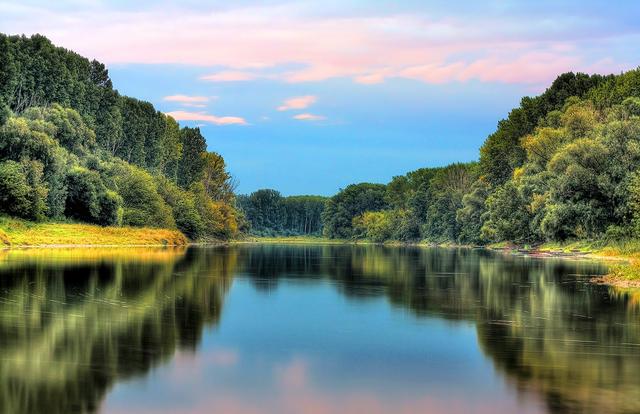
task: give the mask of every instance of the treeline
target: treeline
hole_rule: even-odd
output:
[[[243,213],[248,225],[247,230],[253,235],[261,236],[321,235],[322,229],[321,215],[324,208],[326,198],[319,196],[295,196],[283,197],[277,190],[263,189],[248,195],[241,195],[237,197],[237,206]]]
[[[33,220],[68,219],[104,225],[121,225],[178,228],[192,239],[229,238],[237,233],[237,213],[234,207],[233,182],[220,155],[207,151],[206,142],[198,128],[181,128],[175,120],[156,110],[152,104],[121,95],[113,88],[106,67],[97,61],[91,61],[73,52],[55,46],[43,36],[6,36],[0,34],[0,212]]]
[[[387,185],[365,184],[350,185],[329,200],[322,216],[325,236],[335,238],[365,238],[379,242],[388,240],[446,242],[477,244],[502,241],[524,243],[603,238],[615,239],[640,237],[640,68],[617,76],[605,76],[567,73],[562,75],[540,96],[523,98],[519,107],[511,111],[507,119],[500,121],[496,132],[489,136],[481,149],[479,162],[454,164],[439,168],[425,168],[394,178]]]

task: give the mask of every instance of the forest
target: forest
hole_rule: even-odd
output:
[[[121,95],[114,89],[107,70],[103,64],[54,45],[44,36],[8,36],[0,34],[0,213],[35,221],[76,221],[108,226],[156,227],[178,229],[192,240],[230,239],[238,233],[239,214],[235,207],[234,184],[221,155],[208,151],[205,139],[198,128],[181,127],[174,119],[158,111],[149,103]]]
[[[278,191],[271,189],[263,189],[254,192],[249,195],[238,195],[237,200],[237,206],[246,220],[247,227],[252,235],[268,237],[287,236],[320,236],[322,232],[322,220],[321,216],[327,198],[319,196],[295,196],[283,197]]]
[[[505,240],[521,244],[584,239],[628,239],[640,236],[640,69],[609,76],[563,73],[540,96],[523,98],[481,146],[478,161],[418,169],[384,184],[362,183],[349,185],[331,197],[309,196],[282,196],[277,190],[263,189],[248,195],[234,195],[235,184],[221,155],[209,151],[199,128],[182,127],[172,118],[156,110],[152,104],[122,95],[114,89],[105,65],[56,46],[43,36],[0,36],[0,213],[33,221],[64,221],[92,223],[104,226],[160,227],[179,230],[192,240],[231,239],[245,232],[260,236],[306,235],[351,240],[450,243],[481,245]]]
[[[365,183],[349,185],[328,200],[322,215],[324,236],[332,238],[349,239],[366,239],[376,242],[389,241],[451,243],[478,245],[506,241],[522,244],[585,239],[620,240],[640,237],[640,68],[618,75],[607,76],[566,73],[559,76],[545,92],[535,98],[525,97],[518,108],[513,109],[481,146],[479,162],[458,163],[436,168],[422,168],[394,178],[386,185]]]

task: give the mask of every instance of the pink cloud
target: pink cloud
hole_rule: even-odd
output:
[[[293,119],[297,120],[306,121],[317,121],[326,120],[326,117],[319,115],[312,114],[308,113],[302,113],[304,114],[300,114],[293,116]]]
[[[278,381],[281,386],[289,392],[293,392],[297,389],[302,389],[308,385],[308,366],[305,360],[301,359],[294,359],[285,365],[286,366],[276,368],[276,376],[278,377]]]
[[[570,70],[587,70],[595,66],[602,71],[618,71],[620,65],[607,64],[610,50],[595,41],[587,22],[569,19],[558,25],[543,19],[538,21],[519,16],[504,18],[486,16],[479,20],[472,16],[438,17],[416,14],[388,14],[384,17],[311,13],[305,6],[294,2],[276,6],[229,7],[210,13],[175,5],[171,7],[150,7],[137,11],[111,10],[108,6],[78,7],[71,10],[40,7],[16,7],[0,9],[3,19],[3,31],[17,33],[45,33],[58,44],[109,63],[182,64],[223,67],[229,69],[201,77],[212,82],[248,81],[266,77],[288,82],[308,82],[346,76],[364,84],[378,83],[393,77],[408,78],[430,83],[474,80],[529,84],[549,81],[560,72]],[[621,34],[599,39],[606,44],[624,40]],[[266,67],[276,68],[266,76],[255,69]],[[293,65],[300,69],[276,69]],[[634,65],[622,64],[626,69]]]
[[[198,112],[178,111],[166,112],[166,115],[173,117],[176,121],[199,121],[211,123],[217,125],[231,125],[235,124],[240,125],[247,125],[245,118],[230,116],[225,116],[221,117],[208,114],[203,111]]]
[[[306,96],[295,97],[285,100],[283,104],[277,108],[279,112],[280,111],[284,111],[298,109],[303,109],[307,108],[313,104],[317,101],[317,96],[308,95]]]
[[[378,73],[373,73],[355,76],[354,81],[361,84],[378,84],[384,82],[385,78],[389,75],[389,72],[376,72]]]
[[[492,414],[498,412],[515,412],[523,414],[530,414],[547,412],[542,399],[530,400],[528,398],[536,398],[536,394],[470,396],[462,393],[462,389],[434,393],[427,388],[420,393],[416,393],[409,389],[398,392],[392,388],[382,395],[358,386],[332,387],[314,380],[309,362],[302,358],[294,358],[281,365],[277,365],[272,368],[272,380],[266,375],[265,380],[274,385],[273,393],[253,393],[241,388],[231,389],[208,389],[180,406],[156,407],[146,410],[142,407],[130,404],[125,407],[109,407],[108,401],[104,407],[106,411],[116,414],[166,414],[176,412],[187,414],[201,414],[210,413],[213,407],[220,412],[231,414],[253,414],[266,413],[297,414],[301,413],[310,414],[409,414],[418,413],[441,414]],[[196,376],[195,383],[202,383],[202,378]],[[182,384],[182,378],[174,378],[177,384]],[[526,400],[530,404],[523,404]],[[190,389],[194,386],[189,383]]]
[[[244,71],[221,71],[213,74],[201,76],[199,79],[212,82],[229,82],[248,81],[256,79],[257,75],[253,73]]]

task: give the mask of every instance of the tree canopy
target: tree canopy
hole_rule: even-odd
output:
[[[1,212],[34,220],[55,219],[69,219],[105,225],[121,225],[178,228],[192,238],[231,238],[238,230],[233,180],[226,168],[224,160],[219,154],[207,151],[206,141],[198,128],[181,128],[175,120],[156,110],[151,103],[120,95],[113,87],[106,68],[102,63],[91,61],[73,52],[55,46],[43,36],[8,36],[0,34],[0,191]]]

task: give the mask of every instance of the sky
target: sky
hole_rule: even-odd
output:
[[[248,193],[261,188],[275,188],[285,195],[302,194],[331,195],[352,182],[384,182],[417,168],[476,160],[483,141],[524,95],[538,95],[561,73],[569,71],[608,74],[636,68],[640,63],[640,1],[443,1],[339,0],[309,1],[253,0],[217,1],[34,0],[0,1],[0,32],[11,34],[44,34],[56,44],[107,64],[116,89],[122,93],[152,102],[158,109],[176,118],[182,125],[199,126],[208,143],[208,149],[222,154],[239,185],[238,193]]]

